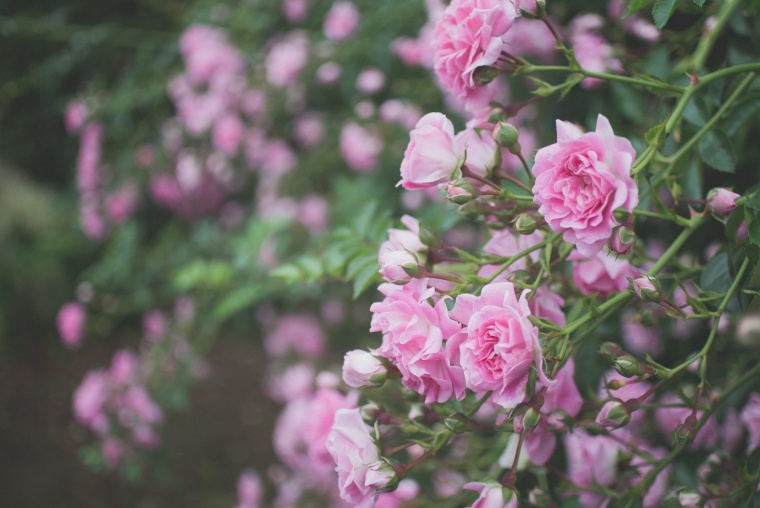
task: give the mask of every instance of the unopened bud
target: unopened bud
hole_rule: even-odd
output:
[[[506,122],[499,122],[494,128],[492,135],[493,139],[500,145],[508,149],[511,153],[518,154],[521,152],[521,147],[518,140],[519,136],[519,132],[517,128],[511,124]]]
[[[483,86],[488,84],[501,74],[501,71],[493,67],[489,66],[478,66],[474,71],[472,75],[473,80],[476,86]]]
[[[636,240],[636,236],[634,232],[625,226],[617,226],[612,230],[612,234],[609,239],[609,244],[610,250],[620,255],[626,255],[632,248],[635,244]]]
[[[648,275],[643,275],[635,279],[631,279],[631,289],[634,293],[641,301],[656,303],[663,301],[663,294],[661,285],[657,277]]]
[[[450,183],[447,188],[447,199],[451,202],[460,205],[462,205],[469,202],[476,197],[475,192],[471,184],[464,180],[459,180]]]
[[[609,360],[614,361],[618,357],[627,354],[618,344],[611,342],[606,342],[601,345],[598,353],[608,358]]]
[[[376,492],[389,492],[394,490],[398,485],[399,480],[398,475],[393,466],[384,460],[381,460],[370,465],[367,470],[364,482],[366,486],[374,488]]]
[[[428,227],[424,225],[420,224],[419,229],[419,238],[422,244],[433,249],[438,249],[441,245],[440,241],[433,230]]]
[[[676,445],[686,445],[692,442],[696,435],[696,428],[698,421],[695,415],[693,413],[687,417],[685,421],[677,427],[673,433],[673,440]]]
[[[346,353],[344,357],[344,362],[342,370],[343,378],[344,382],[348,385],[355,388],[366,387],[376,387],[384,384],[388,376],[388,370],[379,358],[364,350],[354,350]]]
[[[703,506],[701,494],[697,490],[693,489],[684,489],[678,493],[678,500],[681,507],[686,508],[698,508]]]
[[[629,378],[640,375],[642,375],[646,372],[642,369],[641,363],[636,358],[629,354],[625,354],[625,355],[618,357],[615,361],[614,367],[616,371],[624,377]]]
[[[494,107],[490,112],[488,118],[488,123],[492,124],[496,124],[500,122],[505,121],[507,117],[504,107]]]
[[[621,388],[625,386],[627,384],[623,381],[618,379],[614,379],[612,380],[606,384],[606,388],[613,391]]]
[[[416,256],[410,252],[405,250],[391,251],[386,252],[379,257],[380,270],[378,272],[389,282],[397,284],[404,284],[410,281],[417,274],[418,268],[418,261]]]
[[[725,188],[714,188],[709,191],[707,197],[707,207],[711,214],[720,220],[725,220],[736,208],[736,200],[741,196]]]
[[[622,427],[628,424],[631,419],[630,413],[621,400],[617,399],[613,399],[605,403],[598,414],[596,420],[595,420],[597,424],[603,427],[614,429]]]
[[[458,213],[464,217],[465,219],[474,221],[481,217],[483,213],[481,209],[475,201],[470,201],[470,202],[460,205],[458,209]]]
[[[514,228],[519,234],[523,235],[527,235],[531,234],[536,231],[537,227],[537,221],[532,216],[523,213],[516,218],[514,222]]]
[[[537,410],[531,407],[523,415],[522,421],[523,427],[527,430],[531,430],[537,427],[541,420],[541,413]]]
[[[363,420],[369,424],[373,424],[383,412],[383,408],[379,405],[373,402],[370,402],[360,407],[360,414]]]
[[[467,431],[469,424],[469,420],[465,414],[461,413],[454,413],[446,418],[444,421],[444,425],[455,434],[459,434]]]

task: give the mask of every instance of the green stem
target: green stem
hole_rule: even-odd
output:
[[[518,260],[526,256],[532,252],[541,249],[550,243],[552,243],[560,237],[562,233],[554,233],[541,242],[510,257],[502,265],[502,266],[487,279],[484,285],[491,283],[494,280],[510,266]],[[475,294],[479,293],[479,291]]]
[[[569,66],[535,65],[530,64],[523,72],[541,71],[552,71],[572,73],[580,73],[587,77],[597,78],[609,81],[615,81],[624,83],[673,93],[682,94],[687,90],[687,88],[657,81],[652,81],[620,75],[604,73],[599,73],[587,70],[581,67],[574,68]]]
[[[689,68],[700,69],[709,55],[718,37],[728,22],[733,12],[740,4],[740,0],[725,0],[715,17],[715,21],[712,28],[703,36],[691,57],[685,60],[682,64],[678,66],[676,71],[678,75]]]

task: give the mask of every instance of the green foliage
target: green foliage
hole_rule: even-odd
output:
[[[662,30],[675,11],[680,0],[656,0],[652,12],[654,23],[658,30]]]

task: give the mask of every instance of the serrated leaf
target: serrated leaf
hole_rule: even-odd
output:
[[[699,154],[706,164],[722,172],[733,173],[735,170],[735,158],[731,142],[727,135],[721,129],[713,129],[708,132],[699,140],[697,148]]]
[[[662,30],[671,16],[672,16],[677,7],[679,0],[657,0],[653,8],[652,13],[655,25],[658,30]]]
[[[623,19],[627,18],[630,14],[639,10],[651,4],[655,0],[629,0],[627,6],[625,13],[623,15]]]
[[[367,264],[355,277],[353,289],[353,299],[355,300],[378,279],[378,265],[374,263],[370,264]]]
[[[260,286],[253,285],[240,288],[225,296],[216,306],[213,312],[215,318],[220,321],[224,321],[231,316],[244,309],[250,308],[264,297],[266,293]]]

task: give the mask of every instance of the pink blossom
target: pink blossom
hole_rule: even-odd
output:
[[[315,374],[313,366],[307,363],[298,363],[283,370],[276,373],[267,383],[267,392],[270,397],[276,401],[283,403],[303,398],[307,398],[311,392]]]
[[[110,387],[110,381],[107,373],[103,371],[89,371],[73,395],[73,408],[76,418],[83,424],[99,433],[105,433],[108,428],[108,420],[104,411],[104,406],[108,398],[108,394]]]
[[[374,303],[370,309],[373,314],[370,331],[383,333],[383,342],[377,353],[385,357],[399,368],[404,386],[425,396],[426,403],[447,401],[453,398],[462,399],[465,393],[463,370],[450,358],[451,346],[444,343],[461,329],[460,325],[449,318],[445,300],[441,299],[434,306],[427,302],[435,290],[428,288],[426,279],[414,279],[405,285],[382,284],[378,289],[386,296],[382,302]]]
[[[410,134],[410,142],[407,146],[401,166],[401,181],[398,183],[408,190],[416,190],[428,188],[450,181],[455,173],[459,170],[464,160],[464,154],[455,147],[453,123],[442,113],[429,113],[420,119],[415,128]]]
[[[501,230],[491,230],[491,237],[483,247],[483,252],[508,258],[513,256],[536,245],[544,240],[543,234],[538,230],[528,235],[521,235],[509,227]],[[503,273],[508,274],[512,274],[520,270],[528,270],[531,264],[538,262],[541,250],[537,249],[526,256],[518,260],[507,267]]]
[[[352,350],[345,354],[342,372],[344,382],[351,387],[358,388],[365,386],[377,386],[382,384],[387,376],[387,369],[377,357],[366,351],[362,350]]]
[[[720,430],[722,446],[727,452],[732,454],[736,452],[736,450],[744,435],[744,426],[742,423],[740,415],[736,409],[732,407],[727,409],[727,411]]]
[[[319,67],[316,72],[317,81],[324,86],[333,86],[338,80],[342,72],[342,69],[340,65],[334,62],[326,62]]]
[[[412,130],[422,116],[419,108],[413,105],[397,99],[391,99],[384,102],[379,109],[379,115],[382,121],[389,123],[397,123],[407,130]]]
[[[238,504],[236,508],[259,508],[261,504],[262,493],[263,489],[261,479],[257,472],[249,469],[244,471],[238,478],[237,485]]]
[[[559,326],[564,328],[566,320],[564,312],[562,311],[565,301],[561,296],[550,289],[546,287],[538,287],[535,294],[528,304],[532,314],[540,318],[546,319]]]
[[[660,431],[668,438],[672,438],[673,433],[692,413],[692,407],[662,407],[655,410],[655,419]],[[714,447],[718,437],[718,423],[714,416],[710,416],[701,428],[690,446],[690,449],[709,449]],[[683,404],[682,400],[673,393],[669,393],[660,398],[659,403],[666,404]],[[695,415],[697,419],[701,419],[703,415],[703,410],[698,410]]]
[[[571,42],[575,51],[575,56],[579,64],[585,69],[596,73],[613,72],[623,72],[622,63],[615,57],[613,49],[608,43],[597,31],[604,23],[603,19],[599,16],[594,14],[588,14],[574,18],[571,29]],[[586,88],[596,88],[605,82],[600,79],[587,77],[582,80],[581,85]]]
[[[358,26],[359,22],[359,12],[355,5],[349,1],[341,0],[334,3],[325,18],[323,30],[326,37],[332,41],[337,42],[342,41],[351,36]]]
[[[267,96],[264,91],[256,89],[250,89],[243,94],[240,103],[240,107],[247,116],[251,118],[255,118],[265,112],[267,107]]]
[[[215,123],[212,136],[213,146],[227,156],[234,156],[236,153],[243,137],[245,126],[236,114],[227,114],[219,118]]]
[[[309,43],[305,34],[299,31],[295,31],[289,33],[281,40],[273,44],[266,58],[266,69],[267,81],[274,86],[282,87],[292,83],[306,64],[308,60],[308,55]]]
[[[736,200],[740,198],[740,195],[725,188],[714,188],[709,191],[707,197],[707,208],[712,214],[721,219],[726,219],[736,208]]]
[[[310,231],[315,234],[321,233],[327,228],[328,220],[328,205],[323,197],[315,195],[310,195],[305,197],[299,206],[298,218],[301,223]]]
[[[85,126],[80,139],[80,144],[77,162],[77,186],[79,191],[83,193],[95,191],[100,185],[101,176],[100,172],[101,152],[101,146],[103,138],[103,126],[99,123],[90,123]]]
[[[747,449],[747,455],[751,454],[754,450],[760,447],[760,395],[756,392],[752,392],[745,406],[742,410],[740,416],[742,422],[748,430],[749,434]]]
[[[308,314],[290,314],[280,318],[272,331],[266,335],[264,342],[265,349],[271,357],[280,357],[292,350],[308,358],[316,358],[320,356],[325,347],[325,338],[320,324],[314,317]]]
[[[663,346],[660,334],[660,328],[656,325],[650,325],[644,324],[639,316],[631,312],[626,312],[623,314],[622,335],[623,341],[628,351],[635,353],[646,353],[656,357],[662,352]]]
[[[553,35],[546,25],[542,21],[523,18],[518,18],[512,27],[503,38],[511,53],[519,56],[528,55],[534,55],[540,59],[546,61],[551,61],[557,53],[556,44]]]
[[[127,184],[122,186],[115,191],[106,196],[104,205],[107,214],[112,223],[117,224],[123,223],[131,217],[137,207],[139,197],[136,187],[132,185]]]
[[[400,481],[397,487],[394,491],[387,493],[383,493],[379,495],[375,504],[375,508],[401,508],[405,505],[404,501],[410,501],[417,498],[419,491],[419,486],[416,481],[409,478],[407,478]]]
[[[620,207],[631,213],[638,203],[638,189],[630,174],[631,167],[636,155],[631,143],[625,138],[615,136],[607,119],[599,114],[595,132],[582,133],[575,125],[557,120],[557,143],[540,149],[536,155],[533,171],[536,181],[533,188],[534,200],[552,230],[564,233],[564,240],[575,245],[580,253],[590,257],[600,251],[610,237],[613,228],[618,224],[612,213]]]
[[[365,94],[373,94],[381,90],[385,83],[385,76],[379,69],[373,68],[367,68],[362,70],[357,78],[356,86],[359,91]]]
[[[296,23],[304,20],[308,11],[308,0],[283,0],[282,9],[285,18],[291,23]]]
[[[118,466],[127,454],[128,450],[122,442],[116,439],[107,436],[101,443],[101,449],[106,465],[114,470]]]
[[[454,140],[457,153],[465,153],[465,159],[464,163],[468,170],[477,175],[483,177],[487,177],[500,164],[499,148],[490,133],[485,130],[465,129],[456,135]]]
[[[177,206],[182,199],[182,192],[175,178],[168,174],[163,174],[152,177],[150,184],[150,194],[154,202],[159,205],[169,208],[173,208]]]
[[[86,316],[86,312],[85,308],[82,304],[75,302],[68,302],[62,306],[57,315],[56,321],[58,332],[64,344],[70,348],[76,348],[80,346],[83,340],[83,329]]]
[[[511,27],[517,15],[511,2],[498,0],[453,0],[443,13],[442,18],[435,31],[434,48],[434,68],[442,84],[453,96],[469,104],[486,104],[491,97],[488,89],[477,86],[475,75],[477,68],[496,64],[505,46],[503,38]]]
[[[376,170],[379,163],[378,159],[383,147],[383,141],[374,133],[357,124],[352,122],[344,126],[341,132],[339,143],[341,153],[345,161],[352,169],[362,172],[370,172]]]
[[[492,481],[490,482],[469,482],[462,487],[467,490],[471,490],[479,493],[479,498],[468,508],[518,508],[517,497],[510,491],[504,488],[497,482]]]
[[[135,153],[135,158],[137,165],[143,168],[146,168],[152,165],[155,159],[156,152],[154,146],[147,144],[141,144],[137,149]]]
[[[479,395],[493,390],[492,401],[505,408],[513,408],[524,400],[530,366],[535,364],[539,371],[540,378],[544,378],[542,367],[543,359],[538,339],[538,329],[530,320],[531,315],[525,293],[516,298],[514,285],[510,282],[486,284],[479,297],[467,294],[459,295],[450,316],[467,327],[462,332],[451,339],[449,346],[458,348],[459,362],[464,372],[467,387]]]
[[[166,329],[166,320],[163,314],[160,310],[154,309],[146,312],[143,316],[143,333],[149,340],[154,341],[159,339],[164,336]]]
[[[289,173],[295,169],[298,161],[293,150],[285,140],[279,139],[272,139],[264,148],[264,152],[261,164],[261,170],[275,178],[279,178]]]
[[[163,419],[163,413],[161,409],[151,398],[147,391],[143,386],[138,385],[129,387],[123,395],[121,412],[120,413],[120,420],[123,425],[130,427],[137,425],[138,423],[153,424],[160,423]]]
[[[638,271],[624,258],[616,258],[607,252],[601,251],[587,258],[575,252],[568,258],[574,260],[573,267],[573,281],[583,295],[590,295],[598,293],[600,297],[605,298],[614,293],[625,291],[629,286],[628,277],[637,277]]]
[[[544,465],[551,457],[556,446],[556,436],[553,430],[566,427],[562,421],[565,416],[574,417],[578,414],[583,404],[583,400],[574,381],[575,363],[570,357],[567,362],[555,377],[556,382],[548,387],[544,397],[544,403],[540,410],[542,418],[537,427],[525,438],[525,450],[531,462],[537,465]]]
[[[618,443],[610,438],[603,436],[591,436],[579,428],[565,435],[564,442],[568,464],[567,472],[570,479],[576,486],[590,488],[596,484],[606,487],[610,487],[616,479],[617,473],[617,461],[619,449]],[[599,506],[603,499],[602,495],[591,492],[580,491],[579,495],[581,506]]]
[[[86,236],[92,240],[99,241],[104,239],[107,233],[107,225],[100,209],[100,204],[95,196],[84,194],[80,209],[80,222],[82,230]]]
[[[662,506],[662,501],[667,492],[668,480],[672,469],[672,465],[667,465],[656,477],[654,481],[645,494],[643,500],[643,504],[645,508],[656,508]],[[652,469],[654,465],[642,457],[635,454],[631,459],[631,466],[636,469],[638,474],[629,480],[633,486],[637,485]],[[639,443],[640,449],[648,453],[657,460],[662,460],[666,454],[666,450],[662,448],[651,448],[643,443]]]
[[[132,352],[125,349],[120,349],[113,355],[109,372],[110,377],[114,384],[122,386],[128,385],[134,382],[138,374],[140,365],[138,357]]]
[[[416,256],[411,252],[404,250],[391,251],[381,252],[379,259],[380,267],[379,272],[387,282],[399,284],[403,284],[409,281],[418,271],[419,262]]]
[[[369,508],[375,505],[372,497],[376,489],[385,485],[377,485],[378,479],[370,467],[380,461],[377,446],[372,439],[369,428],[362,419],[358,409],[340,409],[335,415],[335,422],[327,439],[326,446],[329,453],[335,462],[338,475],[341,498],[350,503],[357,508]]]
[[[76,100],[70,102],[67,106],[64,115],[64,123],[68,134],[73,135],[79,133],[87,119],[88,113],[88,109],[86,105],[83,101]]]
[[[294,137],[301,146],[308,148],[314,147],[320,143],[324,136],[324,123],[322,119],[318,114],[312,113],[304,113],[296,118],[294,126]]]

